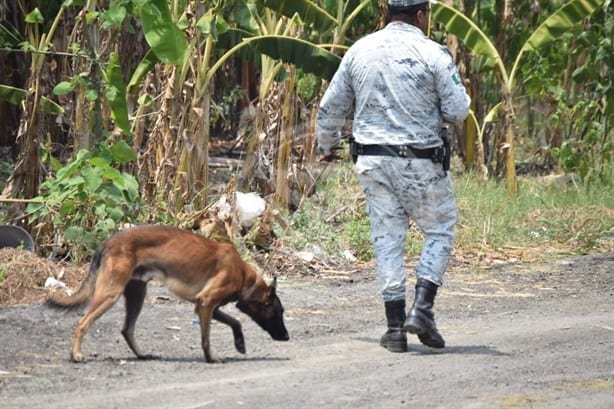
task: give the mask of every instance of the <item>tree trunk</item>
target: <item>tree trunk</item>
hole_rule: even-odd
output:
[[[295,82],[296,76],[294,67],[288,67],[288,79],[285,83],[284,101],[281,110],[281,130],[279,136],[279,143],[277,155],[276,178],[276,197],[278,204],[286,207],[290,202],[290,190],[288,173],[290,165],[293,142],[293,136],[295,121]]]
[[[510,197],[516,196],[518,190],[515,166],[514,143],[514,130],[515,118],[514,109],[512,103],[511,95],[506,95],[506,103],[504,108],[503,123],[505,142],[501,147],[501,159],[505,166],[505,171],[507,192]]]

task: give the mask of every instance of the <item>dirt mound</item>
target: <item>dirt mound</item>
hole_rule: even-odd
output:
[[[48,291],[44,286],[47,278],[52,277],[63,282],[70,288],[76,288],[85,274],[87,266],[79,267],[71,267],[62,263],[42,258],[30,251],[13,248],[0,248],[0,307],[11,305],[39,303],[46,298]]]

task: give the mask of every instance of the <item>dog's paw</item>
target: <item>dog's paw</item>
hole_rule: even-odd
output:
[[[243,354],[247,353],[246,352],[245,344],[243,340],[238,340],[236,341],[235,342],[235,347],[237,351]]]
[[[83,354],[81,353],[72,353],[71,356],[71,361],[75,363],[83,363],[85,360],[85,358]]]
[[[215,356],[209,353],[210,354],[205,354],[205,361],[208,363],[213,364],[222,363],[223,361]]]

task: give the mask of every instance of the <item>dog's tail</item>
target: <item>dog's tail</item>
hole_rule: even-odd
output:
[[[94,253],[88,274],[78,290],[78,291],[71,295],[66,295],[59,291],[51,294],[45,302],[45,306],[57,309],[71,310],[82,306],[88,302],[94,292],[97,274],[105,248],[104,243],[102,243]]]

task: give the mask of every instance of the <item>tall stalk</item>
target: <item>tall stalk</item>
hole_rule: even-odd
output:
[[[18,129],[17,140],[20,150],[17,163],[5,192],[8,196],[30,199],[37,195],[42,173],[41,169],[39,148],[41,143],[41,137],[46,134],[42,126],[42,117],[43,113],[40,109],[40,101],[47,91],[48,85],[44,83],[42,79],[45,61],[45,53],[48,49],[66,7],[62,4],[47,34],[39,32],[43,22],[40,13],[37,8],[26,17],[26,32],[29,43],[32,47],[30,70],[26,84],[26,96],[22,103],[22,115]]]

